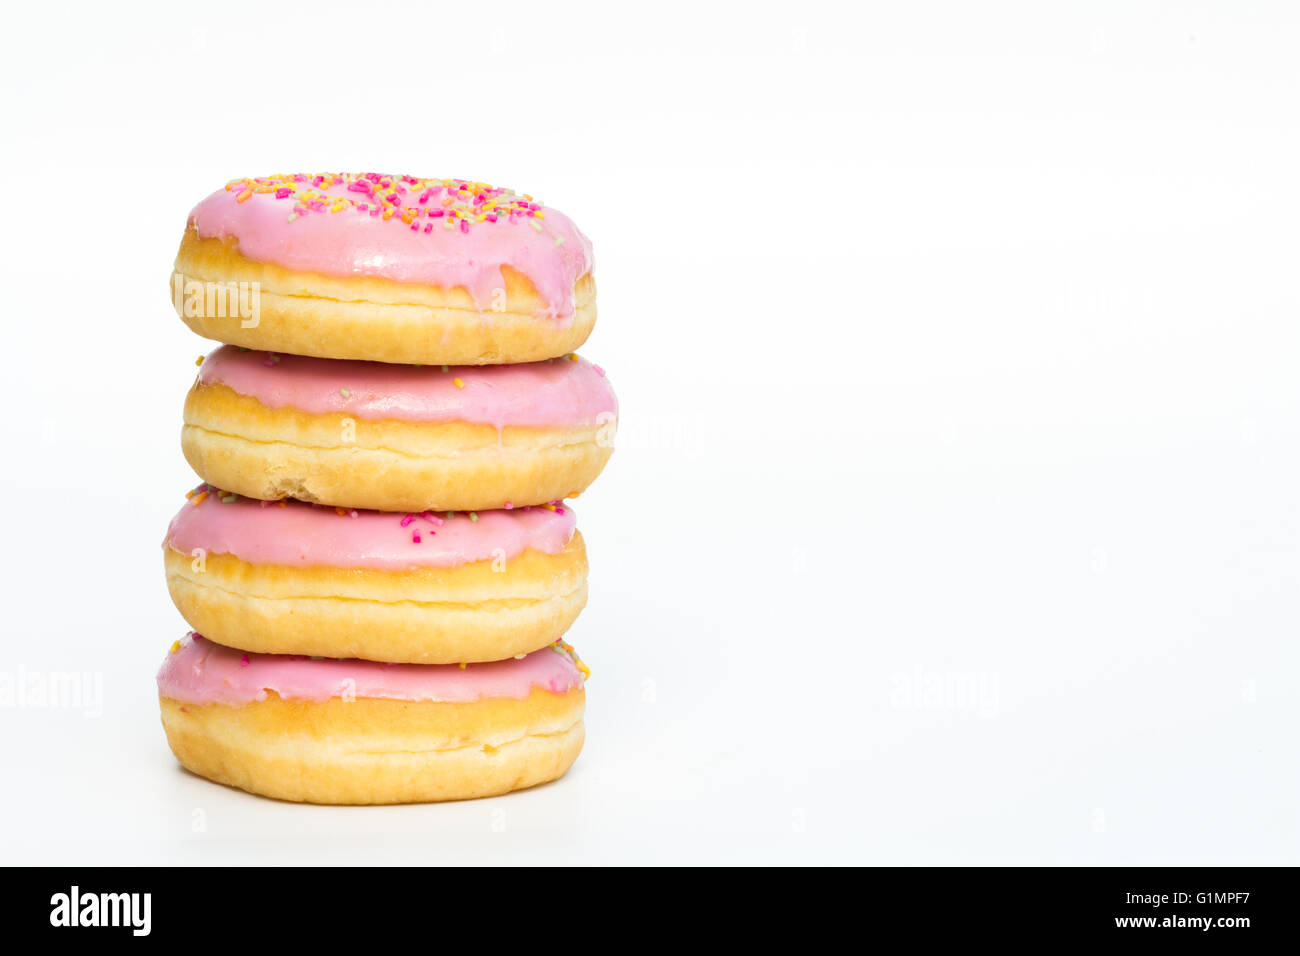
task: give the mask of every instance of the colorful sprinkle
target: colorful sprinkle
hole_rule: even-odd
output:
[[[265,195],[287,203],[289,222],[310,214],[336,214],[346,212],[395,221],[418,233],[430,235],[434,221],[442,220],[445,229],[467,233],[477,224],[514,224],[523,218],[535,230],[541,233],[545,210],[531,196],[483,183],[457,179],[420,178],[372,173],[324,173],[312,175],[296,174],[236,179],[225,185],[241,204],[255,195]],[[329,192],[342,187],[340,196]],[[561,237],[555,238],[556,246],[564,241]]]
[[[562,640],[558,640],[552,645],[552,649],[559,653],[567,655],[583,675],[584,681],[590,678],[591,672],[589,668],[580,658],[572,646]]]

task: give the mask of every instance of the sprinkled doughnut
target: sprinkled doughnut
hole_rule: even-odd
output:
[[[157,676],[164,729],[171,749],[184,768],[211,780],[282,800],[330,804],[388,804],[483,797],[532,786],[563,776],[582,748],[586,668],[567,644],[556,644],[520,658],[465,666],[378,663],[241,652],[192,634],[173,645]]]
[[[524,194],[469,181],[379,174],[332,173],[281,175],[232,181],[196,206],[189,216],[171,277],[172,302],[181,318],[200,336],[250,348],[330,358],[375,360],[393,363],[471,365],[529,362],[565,355],[585,343],[596,317],[591,244],[566,216]]]
[[[168,591],[189,626],[220,643],[250,651],[431,664],[497,660],[536,650],[562,637],[586,604],[588,557],[571,508],[561,504],[484,512],[392,513],[328,507],[293,501],[271,503],[238,496],[204,485],[194,490],[170,524],[163,546]]]
[[[563,358],[510,366],[417,366],[312,358],[224,346],[205,358],[185,403],[182,448],[192,468],[211,485],[242,495],[270,500],[288,497],[331,505],[401,512],[484,510],[542,504],[582,492],[597,477],[611,454],[618,404],[602,369],[570,353]]]

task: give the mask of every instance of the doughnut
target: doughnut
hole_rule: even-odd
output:
[[[163,725],[171,751],[186,769],[210,780],[281,800],[326,804],[392,804],[486,797],[540,784],[563,776],[582,748],[586,668],[568,645],[557,644],[518,658],[467,666],[398,664],[245,653],[191,634],[173,645],[157,676]]]
[[[195,489],[170,523],[163,546],[168,590],[188,625],[219,643],[266,654],[292,654],[424,664],[494,661],[540,649],[562,637],[584,607],[587,599],[587,556],[571,507],[560,505],[471,513],[407,514],[324,507],[295,501],[266,502],[239,497],[203,484]]]
[[[232,181],[191,210],[170,281],[173,304],[183,321],[200,336],[249,348],[321,357],[417,364],[501,364],[529,362],[565,355],[584,344],[597,318],[591,244],[568,217],[526,195],[476,182],[376,174],[289,174]]]
[[[550,502],[582,492],[598,475],[610,456],[617,423],[617,400],[601,368],[570,353],[563,358],[509,366],[416,366],[314,358],[243,350],[226,345],[205,358],[185,403],[182,450],[199,477],[220,488],[267,501],[287,497],[338,506],[400,512],[485,510]]]

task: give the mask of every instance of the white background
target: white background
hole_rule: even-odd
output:
[[[87,672],[103,684],[99,708],[42,708],[21,692],[0,709],[0,860],[33,863],[448,862],[1299,863],[1297,711],[1300,433],[1296,267],[1300,244],[1299,22],[1288,3],[682,4],[305,4],[258,3],[18,4],[5,9],[0,247],[4,281],[1,678]],[[233,176],[360,168],[474,178],[529,191],[571,215],[595,242],[601,318],[583,353],[607,367],[623,404],[619,452],[576,509],[592,552],[592,599],[570,637],[592,666],[586,751],[561,783],[493,800],[395,808],[325,808],[275,803],[207,783],[178,769],[159,725],[153,673],[184,625],[166,597],[158,543],[192,477],[178,449],[181,400],[206,350],[171,312],[165,284],[188,209]]]

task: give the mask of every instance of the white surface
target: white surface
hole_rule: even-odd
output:
[[[1300,440],[1296,266],[1300,232],[1297,15],[1287,4],[859,5],[437,6],[334,5],[320,18],[266,0],[213,7],[25,4],[7,10],[4,36],[3,375],[3,674],[87,672],[102,679],[102,710],[0,707],[0,856],[6,863],[495,862],[1298,863],[1296,726]],[[474,803],[377,809],[299,807],[256,799],[183,774],[165,747],[151,679],[168,644],[185,630],[164,589],[158,542],[191,477],[178,448],[180,404],[203,343],[171,314],[164,283],[189,206],[232,176],[307,168],[370,168],[472,177],[526,189],[571,214],[596,244],[602,318],[584,353],[608,367],[624,408],[618,454],[577,508],[593,559],[591,604],[571,635],[591,666],[588,748],[565,780],[537,791]]]

